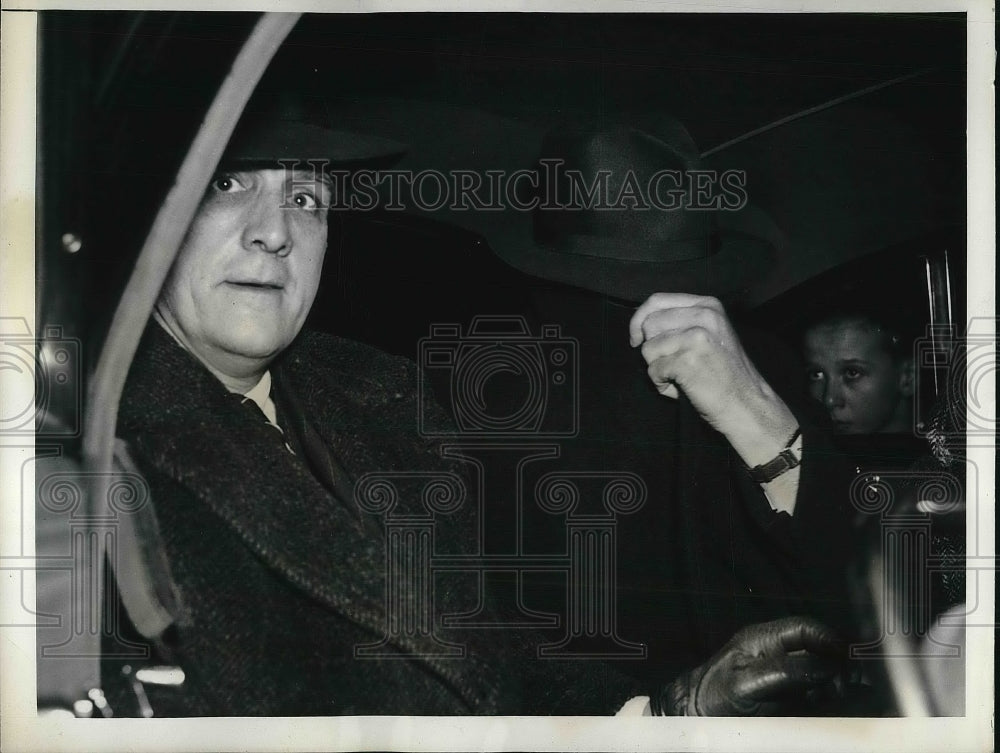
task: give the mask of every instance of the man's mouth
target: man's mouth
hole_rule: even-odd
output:
[[[260,290],[264,291],[273,290],[282,290],[284,286],[278,283],[249,280],[227,280],[225,284],[246,289]]]

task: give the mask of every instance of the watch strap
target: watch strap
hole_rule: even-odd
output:
[[[765,463],[756,466],[748,470],[751,479],[757,483],[769,483],[784,473],[798,466],[801,462],[801,458],[794,452],[793,445],[802,433],[798,427],[792,436],[776,457]]]

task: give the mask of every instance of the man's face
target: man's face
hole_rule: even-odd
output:
[[[213,179],[184,240],[175,263],[161,293],[157,308],[176,338],[212,370],[231,376],[243,376],[265,365],[291,343],[300,330],[316,296],[327,242],[328,187],[310,172],[266,169],[221,173]]]
[[[805,337],[805,354],[809,394],[824,404],[838,432],[846,434],[863,434],[885,432],[907,432],[912,430],[912,370],[909,363],[898,363],[886,349],[882,333],[861,323],[846,322],[819,326],[810,330]]]

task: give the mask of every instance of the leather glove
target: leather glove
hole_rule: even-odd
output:
[[[833,690],[835,678],[846,661],[846,647],[828,627],[810,618],[791,617],[748,626],[737,632],[711,660],[681,675],[650,699],[653,715],[701,716],[756,716],[789,714],[791,710],[803,711],[818,694]]]

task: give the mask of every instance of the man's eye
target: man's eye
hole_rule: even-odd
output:
[[[210,185],[213,190],[222,193],[230,193],[238,191],[246,190],[245,186],[236,176],[229,174],[222,174],[213,179]]]
[[[294,195],[293,200],[295,206],[303,209],[312,210],[319,209],[322,205],[320,199],[312,193],[305,192],[301,192]]]
[[[844,371],[844,378],[848,381],[854,381],[864,376],[864,372],[858,369],[854,368],[849,368]]]
[[[823,380],[824,376],[822,371],[817,369],[809,369],[806,374],[808,381],[818,381]]]

